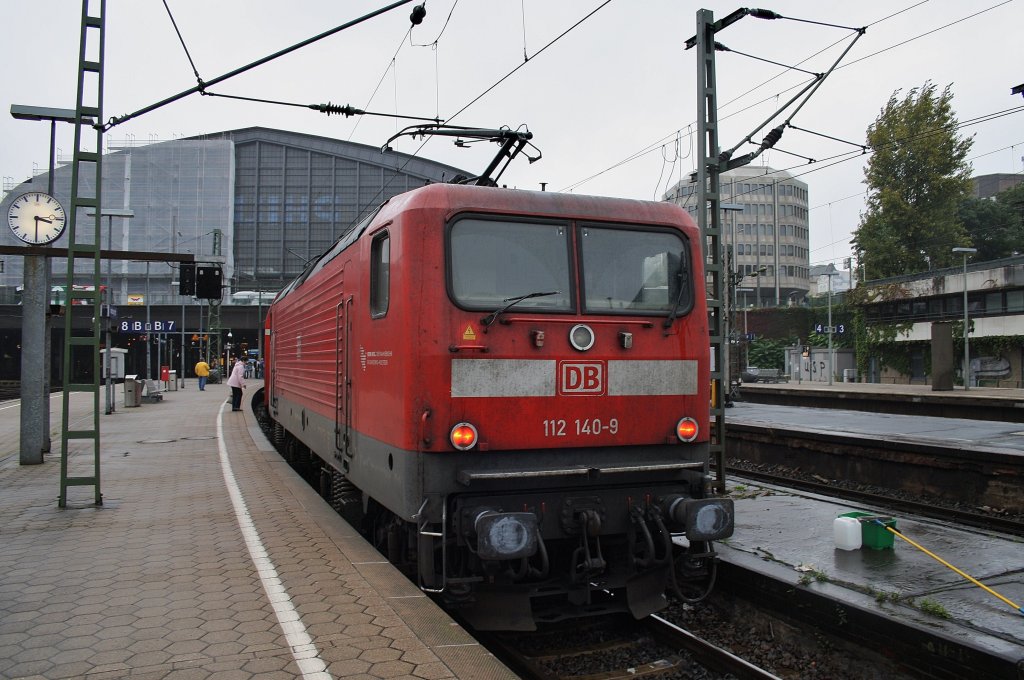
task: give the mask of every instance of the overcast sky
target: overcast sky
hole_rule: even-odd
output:
[[[409,33],[411,3],[210,88],[212,92],[302,104],[345,103],[372,112],[447,119],[454,124],[479,127],[527,126],[544,157],[534,164],[518,158],[501,179],[508,186],[616,196],[659,200],[668,186],[693,171],[696,140],[696,66],[694,50],[684,51],[684,42],[695,33],[696,11],[709,8],[719,20],[742,5],[727,2],[688,3],[677,0],[430,0],[424,22]],[[861,2],[768,0],[760,6],[792,18],[867,29],[838,68],[792,121],[793,125],[858,145],[894,90],[907,91],[930,80],[941,88],[952,83],[955,111],[961,123],[1003,112],[1008,114],[963,127],[961,134],[975,137],[970,158],[975,174],[1024,173],[1024,97],[1010,95],[1011,88],[1024,82],[1023,0]],[[75,0],[35,0],[3,4],[6,29],[0,52],[3,64],[0,170],[5,186],[46,168],[50,125],[16,120],[6,114],[12,104],[74,108],[82,4]],[[733,147],[790,97],[809,75],[740,55],[735,51],[814,72],[825,71],[852,40],[850,30],[788,20],[766,21],[747,17],[718,34],[717,39],[734,52],[717,54],[721,148]],[[208,81],[385,6],[362,0],[166,0],[201,78]],[[196,78],[162,0],[107,0],[104,116],[108,118],[131,113],[195,86]],[[193,95],[110,129],[108,143],[156,141],[251,126],[267,126],[380,146],[408,121],[372,117],[344,118],[293,107]],[[842,263],[864,206],[863,157],[810,164],[799,156],[827,159],[857,147],[789,129],[777,147],[798,156],[772,151],[754,162],[787,169],[809,184],[811,264]],[[456,149],[450,139],[436,138],[426,143],[405,137],[394,148],[473,171],[483,170],[498,148],[491,143]],[[57,147],[69,159],[73,148],[72,125],[58,126]]]

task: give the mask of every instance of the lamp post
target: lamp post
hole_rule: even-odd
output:
[[[970,374],[969,353],[969,327],[968,304],[967,260],[968,255],[977,254],[977,249],[969,247],[955,247],[951,249],[953,253],[961,253],[963,256],[963,311],[964,315],[963,326],[964,354],[963,377],[964,387],[965,391],[969,389]]]
[[[150,263],[146,260],[145,291],[146,323],[145,327],[146,333],[146,379],[152,379],[151,346],[153,336],[151,320],[150,299]]]
[[[829,368],[828,373],[828,385],[833,385],[834,362],[833,343],[832,306],[832,277],[838,274],[830,264],[831,270],[826,273],[828,280],[828,319],[827,323]]]
[[[113,255],[112,234],[112,221],[115,216],[127,219],[134,217],[134,211],[129,209],[109,209],[101,208],[100,215],[108,217],[107,242],[108,253],[106,270],[107,276],[106,307],[107,307],[105,337],[106,352],[104,362],[104,368],[106,376],[105,387],[106,415],[109,415],[115,411],[115,401],[113,395],[112,370],[112,346],[111,327],[115,319],[113,311],[112,264]],[[89,210],[86,215],[95,216],[95,210]]]
[[[50,332],[47,314],[49,299],[50,259],[42,256],[25,256],[22,307],[22,341],[21,364],[22,404],[20,422],[20,445],[19,464],[43,464],[43,453],[51,450],[50,433]],[[21,120],[50,122],[48,194],[54,194],[55,139],[57,122],[76,123],[78,113],[73,109],[12,105],[9,111],[13,118]],[[92,124],[92,118],[83,117],[82,124]]]
[[[231,354],[233,333],[229,330],[226,335],[227,341],[225,345],[224,376],[226,377],[231,367],[229,363]]]

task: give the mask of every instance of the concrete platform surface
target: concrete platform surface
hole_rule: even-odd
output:
[[[757,483],[743,483],[734,477],[728,484],[736,503],[736,530],[734,536],[717,546],[724,560],[789,581],[795,586],[817,590],[852,605],[942,632],[946,637],[1024,666],[1024,615],[895,535],[892,548],[880,550],[864,547],[858,550],[837,550],[832,525],[838,514],[857,511],[879,514],[879,509],[843,504],[808,493],[795,492]],[[896,528],[905,536],[1018,605],[1024,605],[1024,541],[1018,538],[964,529],[939,521],[896,515]],[[931,612],[921,606],[926,600],[937,605]],[[944,610],[949,619],[932,613]]]
[[[985,450],[1011,455],[1024,454],[1024,424],[1016,422],[883,413],[875,413],[837,408],[798,407],[748,402],[738,402],[726,412],[726,424],[754,425],[809,432],[819,432],[877,439],[893,442],[916,443],[975,451]]]
[[[18,402],[0,403],[0,505],[0,678],[63,678],[160,680],[330,678],[510,679],[516,677],[396,571],[337,515],[272,451],[249,412],[230,412],[225,385],[210,385],[201,393],[190,380],[187,389],[166,393],[163,402],[125,409],[120,386],[116,413],[100,416],[103,506],[93,506],[93,487],[70,487],[68,508],[59,508],[61,397],[53,399],[53,450],[41,465],[20,466],[17,439]],[[91,419],[91,397],[76,393],[71,399],[71,428],[81,428]],[[71,475],[91,474],[92,447],[72,442]],[[260,382],[250,381],[247,400]]]
[[[863,394],[867,395],[908,397],[914,399],[927,398],[956,400],[975,399],[992,402],[999,401],[1008,401],[1019,402],[1024,408],[1024,389],[1014,388],[972,387],[966,390],[960,385],[951,390],[934,390],[931,385],[851,382],[834,382],[831,386],[826,382],[792,380],[775,383],[743,383],[741,390],[750,389],[756,391],[788,391],[818,392],[824,395],[831,394]]]

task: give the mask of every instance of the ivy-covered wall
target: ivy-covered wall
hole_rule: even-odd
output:
[[[867,380],[873,363],[882,382],[911,383],[913,356],[918,355],[923,362],[924,382],[929,384],[931,372],[931,342],[900,340],[912,329],[913,322],[867,324],[863,306],[855,291],[849,291],[845,300],[838,305],[833,299],[832,319],[836,332],[832,335],[833,348],[849,347],[855,350],[857,373],[861,380]],[[784,368],[784,349],[795,345],[828,346],[827,332],[817,332],[819,325],[823,331],[827,328],[828,313],[827,306],[749,309],[736,312],[734,330],[741,338],[739,348],[748,365],[763,368]],[[970,337],[970,357],[998,357],[1010,362],[1009,377],[982,379],[980,385],[1024,388],[1024,335]],[[955,357],[963,357],[963,324],[959,321],[951,323]],[[743,340],[744,328],[754,339],[748,342]],[[956,375],[956,384],[963,384],[958,364]]]

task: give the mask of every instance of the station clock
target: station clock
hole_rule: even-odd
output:
[[[28,244],[39,245],[52,243],[63,234],[66,224],[66,217],[63,207],[54,197],[42,192],[30,192],[21,195],[12,202],[8,214],[9,227],[16,237]]]

